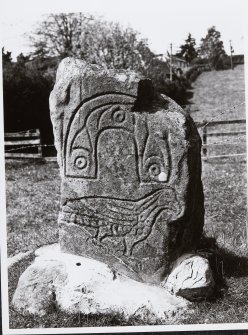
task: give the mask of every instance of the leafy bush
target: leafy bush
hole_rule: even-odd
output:
[[[194,65],[196,66],[191,67],[186,73],[185,75],[188,81],[189,80],[191,83],[194,82],[197,78],[202,72],[202,67],[198,65]]]

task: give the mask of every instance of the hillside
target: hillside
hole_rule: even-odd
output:
[[[192,112],[191,115],[195,121],[212,120],[216,121],[219,120],[227,120],[245,118],[245,98],[244,65],[239,65],[232,70],[218,71],[203,72],[193,84],[193,97],[191,100],[191,111],[199,110],[195,112]]]

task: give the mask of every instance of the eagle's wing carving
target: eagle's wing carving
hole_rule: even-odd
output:
[[[158,216],[163,212],[163,217],[169,219],[169,217],[179,211],[179,204],[176,198],[176,194],[174,189],[168,187],[158,190],[143,198],[135,201],[131,200],[125,200],[101,197],[90,197],[69,201],[63,208],[64,218],[68,217],[64,220],[82,225],[87,229],[93,228],[95,231],[94,237],[100,242],[104,242],[104,238],[120,238],[125,245],[125,255],[131,255],[133,249],[136,244],[146,239],[150,234]]]

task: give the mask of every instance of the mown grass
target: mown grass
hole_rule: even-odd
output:
[[[6,191],[7,213],[8,254],[8,256],[13,256],[21,251],[24,252],[29,250],[33,250],[42,245],[54,242],[58,240],[57,220],[60,200],[60,187],[59,170],[56,163],[44,163],[44,161],[20,160],[10,160],[6,162]]]
[[[194,120],[198,122],[205,120],[209,121],[226,120],[245,118],[245,92],[244,69],[244,65],[238,65],[233,70],[217,71],[203,72],[193,84],[193,97],[191,101],[191,110],[196,111],[191,114]]]
[[[205,197],[205,222],[204,233],[206,237],[207,249],[213,254],[212,259],[220,280],[224,274],[224,281],[219,280],[218,293],[211,301],[202,301],[195,304],[193,310],[174,320],[174,324],[230,323],[241,322],[248,322],[248,252],[246,218],[246,158],[233,158],[211,159],[203,162],[203,171],[202,175]],[[59,207],[59,189],[60,185],[59,172],[56,163],[46,163],[30,161],[6,161],[8,244],[8,254],[12,256],[20,251],[34,250],[38,246],[54,242],[58,240],[57,218]],[[244,111],[243,107],[236,108],[236,113],[231,109],[224,114],[219,114],[223,104],[228,107],[239,104],[244,98],[243,66],[239,66],[232,71],[209,72],[202,74],[195,83],[194,107],[201,110],[192,114],[193,118],[198,121],[213,118],[229,119],[244,118]],[[73,316],[62,313],[56,310],[48,316],[42,318],[29,316],[21,316],[11,308],[10,313],[10,328],[53,327],[73,327],[127,325],[142,325],[139,319],[126,320],[121,316],[86,316],[81,314]],[[20,274],[32,260],[32,256],[10,269],[9,294],[11,299]],[[220,150],[230,150],[227,145]],[[157,324],[162,323],[157,319]]]
[[[205,211],[206,209],[204,232],[206,236],[213,238],[213,243],[209,245],[210,249],[214,254],[214,260],[216,263],[219,276],[225,278],[217,295],[214,300],[197,303],[193,313],[186,316],[181,322],[185,324],[212,323],[235,323],[248,322],[248,249],[246,223],[246,162],[238,158],[231,158],[214,160],[204,163],[203,168],[203,181],[205,197]]]
[[[215,238],[219,246],[235,253],[241,256],[248,256],[246,222],[246,159],[245,161],[239,158],[223,158],[214,160],[203,163],[203,180],[205,199],[205,208],[206,212],[205,221],[205,231],[207,235]]]
[[[247,255],[246,206],[246,161],[245,157],[241,158],[233,157],[234,158],[211,159],[204,161],[203,168],[203,183],[204,187],[206,215],[205,220],[205,229],[207,234],[216,238],[219,246],[243,255]],[[210,121],[241,119],[245,119],[245,97],[244,66],[240,65],[231,70],[205,72],[199,76],[194,85],[194,94],[191,109],[199,110],[190,114],[196,122],[205,120]],[[241,135],[225,137],[218,138],[214,137],[208,139],[208,143],[217,143],[221,142],[222,146],[214,146],[207,149],[210,156],[224,154],[242,153],[246,152],[246,147],[245,136]],[[210,132],[229,132],[234,130],[245,130],[244,125],[232,125],[220,125],[210,128]]]
[[[182,323],[223,323],[248,322],[248,251],[247,226],[246,222],[247,216],[247,194],[246,157],[210,159],[204,162],[202,176],[205,198],[205,221],[204,232],[206,236],[211,237],[218,243],[212,246],[220,275],[224,275],[225,281],[219,296],[214,301],[197,303],[194,313],[186,316]],[[191,110],[199,110],[190,114],[196,122],[241,119],[245,119],[245,103],[244,68],[241,64],[233,70],[205,72],[197,79],[194,85],[194,95],[192,101]],[[208,143],[224,142],[224,145],[207,148],[210,156],[227,154],[242,153],[246,152],[245,136],[237,136],[224,138],[211,138]],[[223,125],[210,128],[211,132],[231,131],[244,130],[244,126],[236,125]],[[233,145],[234,141],[238,144]]]

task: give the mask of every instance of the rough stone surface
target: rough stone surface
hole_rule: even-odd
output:
[[[169,292],[178,296],[181,296],[189,300],[192,300],[209,297],[213,292],[215,284],[213,276],[208,260],[204,258],[197,255],[189,254],[180,257],[175,263],[174,267],[172,271],[168,277],[164,286]]]
[[[104,70],[94,65],[87,65],[82,61],[66,57],[59,66],[55,85],[50,97],[50,107],[56,145],[62,180],[62,198],[59,219],[61,247],[63,251],[103,261],[114,269],[136,280],[153,283],[161,282],[168,270],[172,261],[195,245],[202,231],[204,216],[203,194],[201,179],[200,137],[191,118],[171,99],[155,92],[151,82],[132,72],[124,71]]]
[[[184,310],[189,303],[185,299],[171,295],[165,288],[142,283],[131,279],[112,270],[105,264],[101,262],[83,257],[60,252],[57,247],[49,247],[38,250],[35,261],[21,276],[12,302],[15,309],[24,314],[29,313],[41,316],[47,314],[56,307],[66,312],[75,314],[81,312],[85,314],[120,314],[125,317],[137,316],[154,321],[158,319],[165,320]]]

